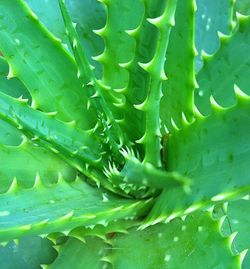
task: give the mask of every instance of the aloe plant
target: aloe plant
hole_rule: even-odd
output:
[[[250,202],[250,145],[248,136],[250,129],[250,72],[250,31],[249,2],[242,0],[119,0],[1,0],[0,5],[0,157],[0,268],[7,269],[59,268],[170,269],[188,268],[224,269],[249,268],[250,260],[247,251],[250,246],[249,218]]]

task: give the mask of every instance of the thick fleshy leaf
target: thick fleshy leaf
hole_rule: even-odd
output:
[[[15,241],[11,241],[4,247],[0,246],[0,268],[9,269],[31,269],[40,268],[40,264],[48,264],[53,262],[57,255],[57,253],[53,247],[53,243],[46,238],[42,239],[41,237],[29,236],[30,237],[25,237],[19,240],[19,241],[16,245]]]
[[[182,126],[183,117],[189,121],[192,119],[193,113],[193,93],[195,85],[194,70],[194,59],[195,55],[194,40],[194,22],[195,2],[192,0],[179,0],[177,6],[175,20],[175,25],[172,30],[170,36],[170,40],[166,55],[165,72],[168,78],[166,82],[164,82],[162,87],[163,95],[161,102],[161,112],[160,116],[162,121],[162,126],[166,126],[170,133],[173,128],[172,123],[180,127]],[[162,132],[165,132],[164,127]]]
[[[168,0],[164,5],[163,12],[159,17],[147,19],[153,26],[157,28],[158,33],[155,52],[153,58],[147,63],[138,63],[148,74],[149,81],[147,87],[147,95],[145,101],[138,107],[145,112],[145,132],[143,136],[137,143],[143,144],[145,149],[145,153],[144,162],[150,163],[156,167],[161,167],[162,163],[161,162],[160,151],[161,147],[160,140],[161,133],[160,132],[160,101],[162,93],[161,90],[163,81],[167,79],[166,78],[164,69],[165,61],[165,56],[167,51],[171,30],[174,25],[175,21],[175,13],[177,4],[177,0]]]
[[[0,56],[0,91],[5,93],[13,97],[18,98],[21,96],[23,97],[21,98],[29,99],[29,102],[31,102],[31,97],[28,91],[22,83],[16,78],[7,78],[9,69],[8,63],[4,60],[4,58]]]
[[[234,105],[235,103],[234,85],[237,84],[242,90],[248,94],[250,94],[250,86],[248,78],[250,74],[249,68],[250,64],[249,53],[250,45],[250,17],[243,17],[239,14],[238,17],[239,29],[231,36],[221,36],[221,46],[219,51],[215,55],[207,57],[204,63],[204,67],[197,76],[198,88],[195,93],[195,103],[202,114],[208,114],[212,111],[209,103],[209,99],[212,94],[217,103],[226,107]]]
[[[209,54],[213,54],[219,47],[220,43],[217,31],[219,31],[224,34],[228,34],[232,31],[233,7],[234,1],[228,0],[219,0],[221,1],[213,0],[196,0],[197,8],[195,30],[196,34],[195,40],[196,46],[198,53],[196,60],[196,71],[200,70],[203,64],[202,59],[202,50]]]
[[[166,142],[165,149],[166,158],[168,161],[168,171],[177,171],[183,175],[189,177],[191,180],[190,190],[183,191],[178,189],[163,192],[157,201],[148,219],[150,223],[157,219],[161,219],[170,218],[187,213],[205,205],[229,199],[246,193],[250,187],[250,175],[248,174],[250,145],[248,136],[250,129],[250,97],[246,96],[237,89],[237,94],[238,104],[232,108],[224,109],[218,106],[213,102],[213,113],[206,118],[198,117],[195,122],[176,132],[169,136]]]
[[[250,15],[250,2],[247,0],[236,0],[235,6],[235,10],[240,13],[244,15]]]
[[[79,37],[67,9],[65,5],[65,1],[59,0],[59,2],[66,29],[70,42],[71,47],[78,67],[78,77],[84,85],[88,85],[88,95],[90,106],[92,105],[95,109],[100,119],[98,123],[103,126],[102,133],[106,138],[110,146],[110,149],[113,154],[114,159],[118,162],[124,162],[120,151],[122,144],[129,145],[129,141],[125,133],[121,129],[119,125],[116,121],[111,110],[110,109],[103,93],[100,87],[99,88],[99,83],[95,77],[90,64],[86,55],[85,49],[81,46]]]
[[[86,0],[83,1],[79,0],[67,0],[66,3],[74,22],[77,23],[76,28],[79,34],[80,40],[86,51],[88,57],[91,62],[95,67],[94,73],[100,78],[101,76],[101,68],[99,64],[95,61],[93,61],[91,57],[98,55],[103,51],[104,44],[101,38],[93,33],[93,29],[100,29],[105,23],[106,15],[103,6],[98,1]],[[58,3],[58,0],[49,0],[51,1],[43,0],[25,0],[33,11],[38,17],[39,19],[54,35],[62,40],[62,42],[68,45],[68,49],[70,50],[68,39],[66,35],[63,21]]]
[[[161,189],[173,189],[177,187],[182,189],[188,188],[190,181],[189,179],[175,172],[168,172],[157,169],[149,163],[142,163],[137,159],[133,156],[124,154],[126,161],[124,166],[120,172],[115,166],[110,165],[109,169],[105,169],[104,172],[107,176],[107,177],[115,186],[119,186],[126,193],[128,193],[135,197],[141,197],[154,196],[158,194]]]
[[[96,59],[103,64],[103,76],[102,80],[105,85],[112,87],[112,89],[117,89],[124,88],[126,85],[128,77],[127,71],[120,66],[119,67],[119,63],[128,62],[133,57],[132,50],[133,46],[133,42],[132,38],[127,35],[125,31],[130,29],[134,29],[139,23],[141,16],[140,11],[142,10],[142,6],[139,1],[127,0],[112,0],[106,6],[105,1],[100,1],[105,5],[107,17],[105,26],[100,30],[95,32],[102,37],[105,41],[105,45],[104,52]]]
[[[128,71],[128,82],[126,86],[122,91],[122,92],[126,98],[124,105],[119,106],[120,111],[122,111],[123,120],[121,122],[121,126],[128,134],[132,142],[135,142],[143,136],[145,132],[145,114],[140,108],[147,96],[147,92],[149,81],[148,73],[141,67],[139,63],[147,63],[152,60],[156,47],[157,41],[158,29],[147,19],[159,17],[163,12],[165,1],[159,0],[148,1],[140,1],[144,3],[137,9],[139,17],[138,24],[132,28],[128,28],[126,32],[134,41],[132,58],[126,62],[122,62],[119,66]],[[137,146],[140,150],[143,156],[143,147]]]
[[[77,78],[77,69],[75,63],[67,51],[63,48],[62,44],[51,35],[40,23],[35,15],[28,9],[23,0],[14,0],[0,3],[0,49],[10,66],[9,77],[18,77],[28,89],[32,97],[33,106],[48,112],[52,112],[57,111],[57,117],[63,120],[68,121],[75,120],[79,127],[88,128],[93,127],[93,121],[96,117],[92,110],[87,110],[87,98],[86,91],[83,90],[80,82]]]
[[[233,269],[240,268],[240,261],[239,257],[233,257],[230,247],[230,243],[228,239],[221,236],[218,223],[211,218],[209,213],[200,212],[189,216],[183,221],[178,219],[166,224],[158,224],[141,231],[136,229],[130,230],[128,234],[120,235],[115,235],[111,241],[112,247],[112,252],[107,256],[114,268],[125,269],[152,269],[162,269],[166,268],[177,269],[181,268],[190,269],[196,268],[205,269]]]
[[[44,181],[44,185],[45,184],[55,183],[58,179],[58,175],[60,174],[69,180],[74,180],[76,176],[76,171],[61,159],[58,155],[30,142],[26,141],[18,146],[12,146],[0,145],[0,192],[7,191],[15,177],[19,185],[25,187],[33,187],[37,174],[39,174]]]
[[[30,101],[28,102],[31,103],[31,97],[29,93],[22,83],[16,78],[13,78],[7,79],[8,71],[8,65],[4,58],[0,56],[0,91],[16,98],[18,98],[22,96],[22,98],[26,98]],[[0,137],[0,144],[12,145],[15,146],[19,145],[22,141],[22,133],[8,123],[0,119],[0,130],[1,128]]]
[[[55,148],[66,150],[70,155],[82,155],[82,157],[89,161],[96,161],[100,158],[101,150],[101,145],[98,145],[98,141],[96,137],[89,132],[76,128],[75,123],[69,124],[63,122],[56,119],[54,114],[46,113],[36,110],[28,106],[26,100],[12,98],[0,92],[0,117],[9,122],[14,126],[20,129],[34,140],[39,140],[40,138],[45,141],[52,144],[51,147],[55,144]]]
[[[48,269],[66,269],[70,268],[79,269],[103,269],[104,267],[108,269],[106,262],[101,260],[105,254],[107,248],[110,248],[108,244],[106,244],[104,240],[97,237],[87,237],[84,242],[74,238],[70,238],[59,250],[59,254],[55,261],[50,265],[49,264]]]
[[[250,223],[249,216],[250,206],[249,195],[248,195],[242,199],[230,202],[227,204],[225,212],[222,208],[222,215],[225,215],[226,217],[223,223],[222,228],[223,233],[227,236],[231,234],[235,235],[237,233],[232,242],[232,249],[236,255],[250,249],[250,232],[249,227]],[[243,263],[242,265],[242,269],[246,269],[249,268],[250,262],[249,250],[244,257]],[[218,210],[222,207],[218,207],[217,210]]]
[[[128,218],[135,218],[144,215],[151,206],[151,200],[146,200],[142,201],[125,199],[106,193],[104,194],[102,190],[94,188],[85,183],[79,178],[72,183],[68,183],[61,178],[58,183],[50,186],[44,186],[38,177],[33,188],[26,189],[20,188],[14,180],[9,190],[5,193],[0,195],[0,241],[6,241],[28,235],[35,235],[52,233],[57,232],[69,232],[73,229],[79,226],[89,226],[99,224],[106,224],[113,220]]]
[[[0,135],[0,144],[13,146],[17,146],[21,143],[23,139],[22,137],[22,133],[13,126],[7,122],[2,119],[0,119],[0,126],[1,130]]]

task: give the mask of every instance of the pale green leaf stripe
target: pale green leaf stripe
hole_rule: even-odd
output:
[[[0,1],[0,49],[3,53],[10,66],[11,71],[9,75],[18,77],[28,89],[32,96],[33,100],[33,105],[47,112],[58,111],[57,117],[63,120],[68,121],[76,120],[79,127],[88,128],[93,127],[93,121],[95,118],[95,113],[87,110],[87,96],[80,83],[77,78],[77,69],[75,63],[72,58],[59,41],[54,38],[40,23],[32,12],[27,7],[22,0],[14,0],[10,1]]]
[[[141,216],[145,214],[151,205],[150,200],[145,201],[129,200],[123,199],[107,193],[103,194],[100,189],[96,189],[88,185],[78,178],[74,183],[67,183],[62,179],[56,184],[46,188],[40,181],[36,181],[35,186],[29,189],[24,189],[19,187],[13,182],[12,186],[8,192],[0,195],[0,241],[6,241],[28,235],[33,235],[46,234],[56,232],[67,232],[79,226],[86,226],[107,223],[111,221],[126,218],[133,218]]]
[[[162,88],[163,96],[160,104],[161,106],[160,115],[162,122],[162,132],[165,132],[164,127],[167,127],[168,131],[170,132],[174,129],[172,121],[180,128],[182,125],[183,117],[189,121],[192,119],[193,113],[193,94],[195,81],[194,74],[194,58],[195,54],[194,41],[194,19],[195,5],[194,0],[179,0],[177,6],[175,18],[175,25],[170,34],[170,39],[166,57],[165,72],[168,78],[167,81],[163,82]]]

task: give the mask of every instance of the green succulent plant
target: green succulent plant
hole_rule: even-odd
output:
[[[250,8],[249,0],[30,0],[0,0],[0,243],[0,269],[34,269],[38,268],[61,269],[77,268],[86,269],[192,269],[224,269],[249,268],[250,260],[247,251],[250,246],[250,144],[249,140],[250,126]]]

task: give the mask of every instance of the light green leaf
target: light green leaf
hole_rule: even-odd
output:
[[[22,0],[14,0],[0,3],[0,49],[10,66],[9,76],[18,77],[28,89],[32,97],[33,106],[48,112],[58,112],[57,118],[67,121],[75,120],[79,127],[88,128],[93,127],[93,121],[96,117],[95,113],[91,110],[87,110],[87,95],[77,77],[77,68],[72,58],[59,41],[54,38],[39,22],[36,17],[27,7]]]
[[[108,267],[105,267],[106,263],[100,259],[104,256],[106,249],[110,247],[101,239],[96,237],[88,237],[85,239],[85,243],[79,240],[74,238],[70,238],[59,250],[59,254],[55,261],[50,265],[49,264],[48,269],[66,269],[70,268],[79,269],[103,269],[104,267],[108,269]]]
[[[175,25],[172,30],[170,36],[170,40],[166,55],[165,72],[168,78],[162,85],[163,96],[161,100],[161,106],[160,115],[162,122],[162,126],[167,128],[170,133],[173,129],[173,123],[179,127],[183,125],[182,121],[185,120],[191,121],[193,114],[193,94],[195,81],[194,74],[194,58],[195,54],[194,41],[194,20],[195,4],[193,0],[179,0],[177,6],[175,18]],[[163,127],[162,133],[166,132]]]
[[[151,206],[151,200],[146,200],[142,201],[125,199],[121,198],[92,187],[78,178],[74,183],[68,183],[61,178],[58,183],[47,187],[42,184],[41,180],[37,180],[33,188],[25,189],[19,187],[14,180],[11,187],[6,193],[0,195],[0,240],[5,241],[29,235],[47,234],[57,232],[63,232],[67,233],[79,226],[94,226],[97,224],[101,224],[105,225],[111,221],[127,218],[135,218],[144,215]],[[15,200],[15,204],[11,202]]]
[[[59,174],[71,181],[75,179],[76,175],[76,171],[66,163],[57,155],[39,146],[27,141],[26,141],[18,146],[12,146],[0,145],[0,192],[7,191],[15,176],[19,185],[25,187],[33,187],[37,174],[39,174],[44,181],[42,183],[47,184],[55,183],[58,179]]]
[[[248,192],[250,187],[250,176],[248,172],[250,151],[249,135],[250,129],[250,97],[246,96],[238,90],[237,93],[238,104],[232,108],[224,109],[217,107],[213,104],[213,113],[209,116],[205,118],[197,116],[196,120],[190,125],[174,133],[168,137],[165,146],[165,152],[168,163],[167,168],[169,172],[176,171],[191,179],[190,190],[185,191],[178,189],[163,192],[157,201],[153,209],[146,222],[152,223],[157,219],[171,218],[188,213],[195,210],[200,207],[234,198]]]
[[[158,224],[141,231],[136,229],[130,230],[128,234],[120,235],[115,235],[111,242],[112,244],[112,251],[108,257],[114,268],[125,269],[152,269],[150,268],[159,269],[178,269],[180,268],[191,269],[195,268],[200,269],[233,269],[240,268],[240,261],[239,257],[233,257],[230,248],[230,244],[228,239],[222,237],[218,225],[209,215],[209,213],[200,212],[189,216],[183,221],[178,219],[166,224]]]

